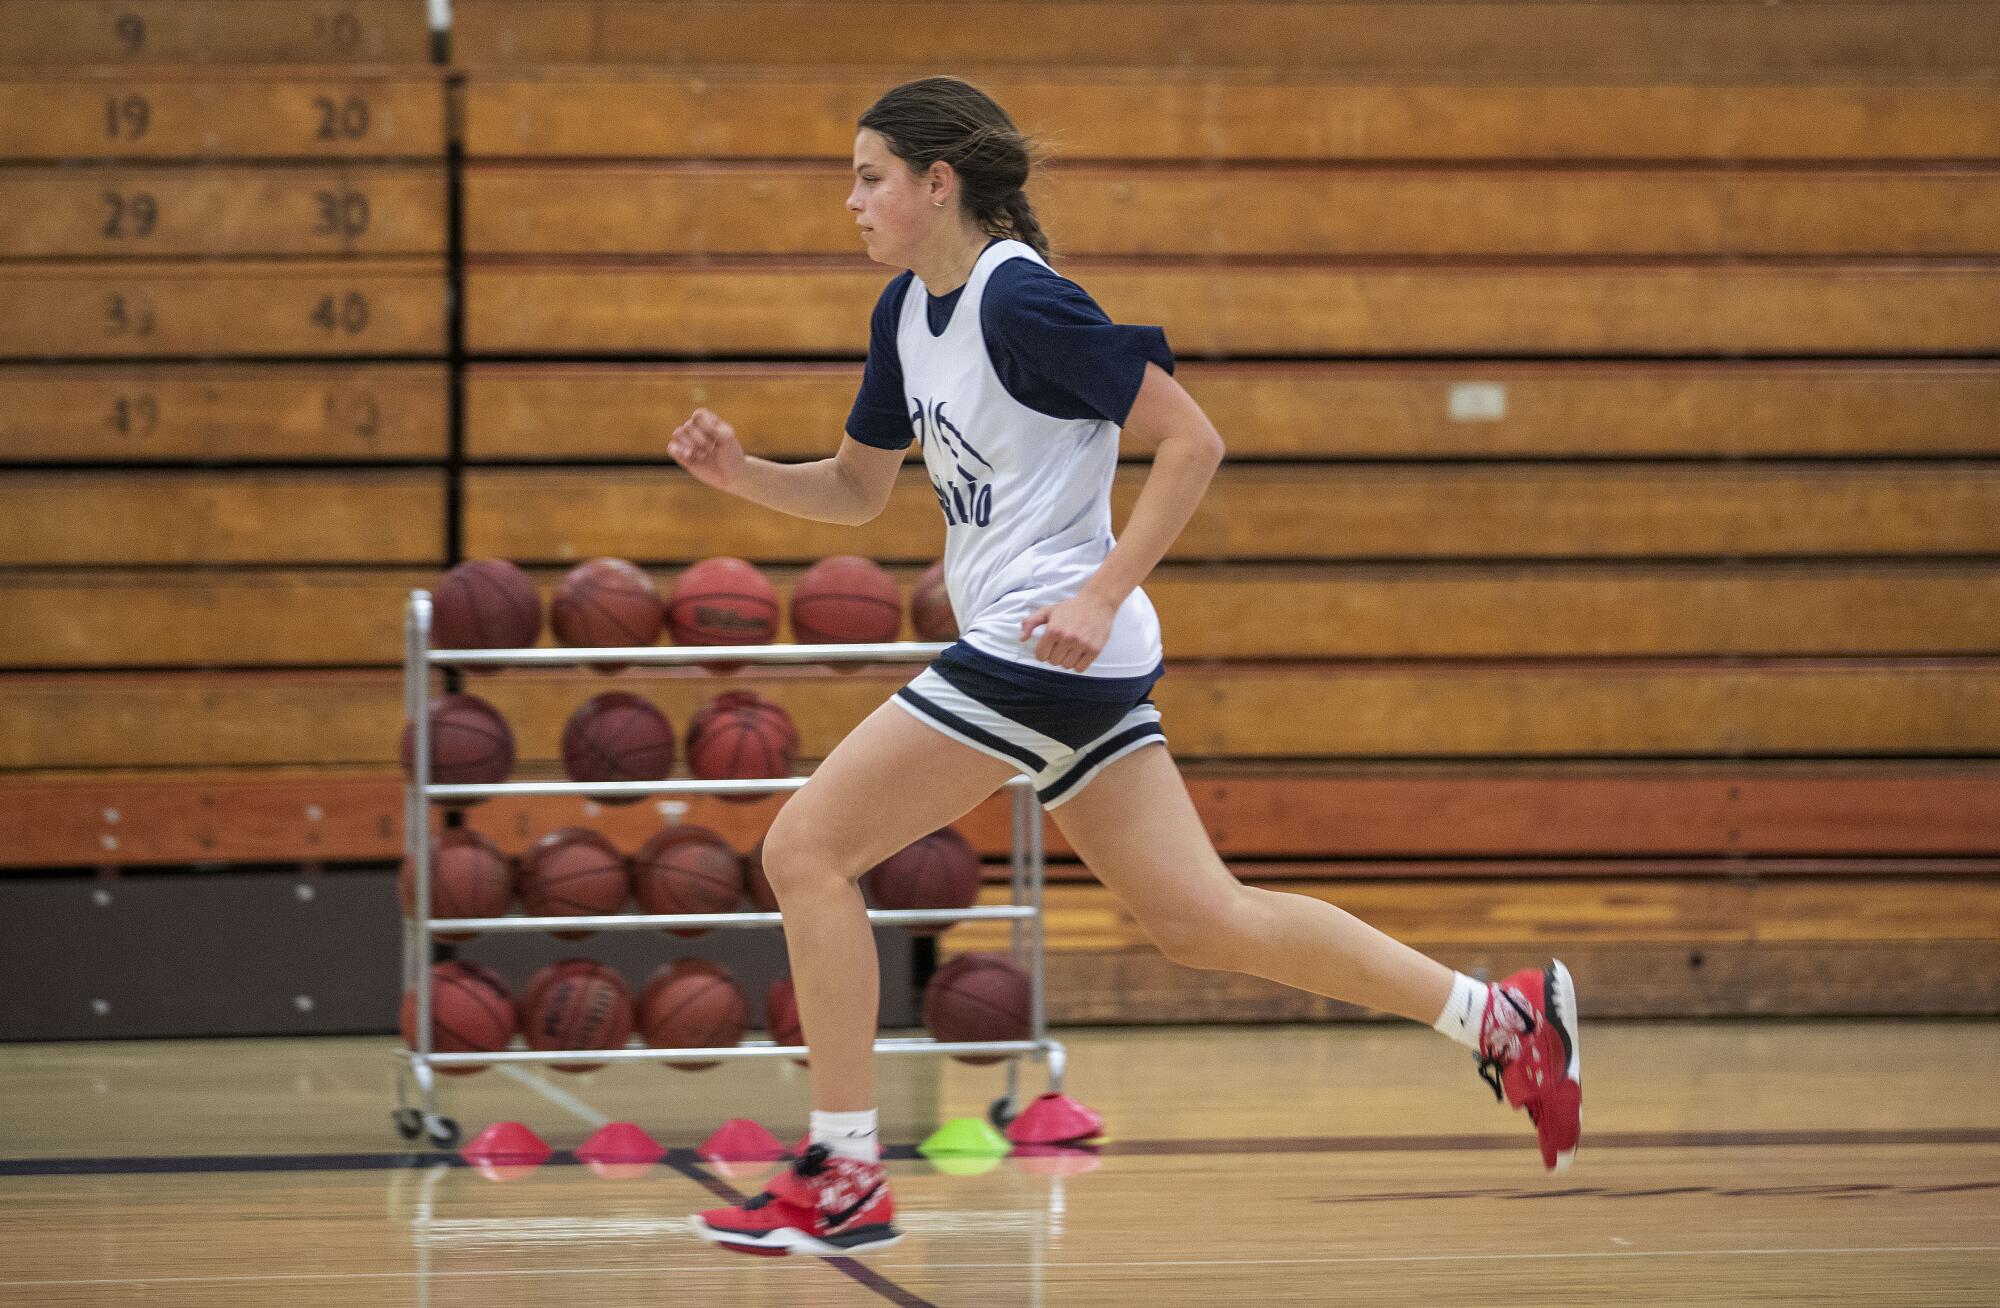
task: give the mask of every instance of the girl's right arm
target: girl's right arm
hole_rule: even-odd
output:
[[[801,518],[857,526],[878,516],[887,503],[904,460],[904,451],[869,446],[844,435],[838,453],[832,458],[801,464],[782,464],[746,455],[730,426],[706,408],[697,410],[673,432],[667,449],[672,458],[704,484]]]

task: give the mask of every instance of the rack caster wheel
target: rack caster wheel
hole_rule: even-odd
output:
[[[424,1117],[424,1123],[430,1143],[439,1149],[448,1149],[458,1144],[461,1138],[460,1127],[454,1118],[432,1115]]]
[[[423,1133],[423,1124],[421,1116],[417,1110],[405,1107],[399,1107],[393,1111],[392,1117],[398,1136],[407,1141],[414,1141]]]
[[[995,1128],[1003,1132],[1018,1114],[1018,1107],[1011,1096],[1003,1095],[993,1101],[989,1108],[988,1119]]]

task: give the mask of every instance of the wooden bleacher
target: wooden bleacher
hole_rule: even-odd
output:
[[[0,600],[0,867],[382,861],[397,851],[400,599],[456,557],[513,557],[549,591],[565,566],[596,553],[633,557],[659,576],[718,552],[764,562],[782,589],[817,555],[870,553],[908,582],[941,540],[927,489],[913,470],[884,518],[857,532],[745,512],[662,464],[666,432],[696,403],[727,414],[760,454],[820,457],[846,414],[883,269],[858,258],[843,196],[855,115],[883,88],[938,59],[976,77],[1054,150],[1033,190],[1060,260],[1119,319],[1163,323],[1232,457],[1151,590],[1177,664],[1157,696],[1219,846],[1243,879],[1324,896],[1459,966],[1501,968],[1560,948],[1606,1013],[1991,1011],[1991,993],[1963,982],[2000,961],[2000,271],[2000,5],[1132,4],[1115,24],[1086,3],[969,3],[912,50],[907,5],[833,5],[458,0],[449,68],[430,67],[420,4],[134,0],[140,31],[89,0],[0,5],[0,371]],[[1058,862],[1051,891],[1051,982],[1058,1020],[1320,1017],[1322,1001],[1166,964],[1076,865]],[[821,755],[908,671],[753,673]],[[551,771],[562,721],[598,676],[516,672],[467,680],[509,714],[527,769]],[[636,846],[659,809],[509,799],[467,814],[508,848],[583,819]],[[623,674],[680,722],[722,682],[692,672]],[[690,809],[748,846],[776,804]],[[989,805],[966,828],[997,858],[1005,819]],[[1120,511],[1144,478],[1144,451],[1125,451]],[[1002,942],[967,926],[942,938],[947,952]]]

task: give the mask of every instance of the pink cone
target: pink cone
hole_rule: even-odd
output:
[[[1097,1113],[1066,1095],[1051,1091],[1038,1096],[1006,1128],[1005,1135],[1016,1144],[1063,1144],[1090,1139],[1103,1133],[1103,1120]]]
[[[763,1126],[749,1119],[729,1119],[696,1150],[698,1156],[709,1161],[776,1161],[787,1157],[784,1148],[775,1136]]]
[[[538,1165],[547,1161],[553,1149],[522,1123],[509,1121],[492,1123],[459,1152],[468,1162],[516,1165]]]
[[[665,1157],[666,1149],[641,1128],[630,1122],[612,1122],[599,1129],[577,1150],[576,1157],[588,1162],[653,1164]]]

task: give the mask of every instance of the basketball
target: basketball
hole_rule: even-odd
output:
[[[781,911],[776,895],[764,871],[763,860],[763,841],[761,838],[743,858],[746,891],[757,911],[769,913]]]
[[[671,773],[677,751],[672,725],[664,713],[645,698],[626,692],[604,692],[585,702],[568,719],[561,739],[564,773],[572,780],[583,782],[617,782],[663,780]],[[611,804],[637,803],[644,795],[599,796],[599,802]]]
[[[532,975],[519,1000],[520,1011],[525,1014],[534,1008],[542,992],[559,976],[576,970],[588,971],[600,966],[597,960],[585,957],[569,957],[552,962],[539,969]]]
[[[949,826],[917,840],[867,873],[866,886],[878,909],[933,909],[969,907],[976,902],[981,884],[981,863],[969,840]],[[934,935],[946,929],[949,924],[906,926],[912,934]]]
[[[921,573],[913,585],[910,598],[910,613],[913,630],[920,641],[949,641],[957,639],[959,631],[945,581],[943,563],[939,561],[932,564]]]
[[[542,625],[542,604],[531,577],[514,563],[497,559],[475,559],[454,566],[439,580],[433,593],[432,647],[440,649],[524,648],[536,645]]]
[[[486,986],[496,994],[513,1002],[511,991],[503,975],[493,967],[470,960],[460,958],[441,962],[435,966],[453,970],[465,978]]]
[[[496,917],[506,914],[512,898],[512,872],[505,854],[488,839],[464,827],[441,829],[431,846],[431,918],[469,918]],[[404,916],[415,916],[414,868],[406,856],[397,880]],[[474,938],[475,932],[439,934],[436,939],[452,941]]]
[[[717,557],[695,563],[677,577],[667,604],[667,618],[675,643],[682,645],[755,645],[773,642],[778,629],[778,607],[775,589],[762,570],[741,558]]]
[[[925,1027],[940,1042],[1023,1040],[1029,1038],[1032,1000],[1030,978],[1010,956],[994,953],[974,953],[958,956],[938,969],[926,987],[921,1008]],[[953,1055],[968,1064],[999,1063],[1006,1055]]]
[[[901,595],[893,578],[877,564],[860,556],[842,555],[819,560],[797,579],[791,596],[790,613],[794,638],[798,643],[857,643],[894,641],[900,632],[902,617]]]
[[[683,959],[657,971],[645,986],[639,1011],[643,1040],[653,1048],[719,1048],[739,1044],[747,1027],[748,1001],[735,977],[725,968],[705,960]],[[671,1063],[667,1065],[687,1072],[715,1067],[715,1061]]]
[[[734,911],[744,896],[744,862],[718,834],[698,825],[666,827],[649,838],[632,859],[632,883],[635,898],[644,912],[651,914],[719,913]],[[670,933],[687,939],[705,935],[708,928],[670,929]]]
[[[592,829],[566,826],[545,836],[523,857],[518,886],[523,912],[529,916],[579,916],[616,914],[629,899],[630,883],[626,861],[607,838]],[[559,939],[583,939],[592,931],[553,931]]]
[[[431,784],[496,784],[509,778],[515,761],[515,745],[512,730],[497,710],[485,700],[468,694],[446,694],[432,700],[429,712]],[[405,777],[414,779],[414,723],[405,723],[400,744],[402,766]],[[454,804],[470,804],[479,800],[461,800]]]
[[[493,1052],[504,1050],[511,1041],[517,1027],[517,1013],[511,997],[502,988],[496,991],[497,973],[490,978],[460,963],[446,962],[432,966],[432,1045],[436,1053]],[[401,1001],[400,1028],[407,1047],[416,1048],[416,992],[407,990]],[[483,1065],[435,1069],[448,1075],[468,1075],[485,1070]]]
[[[773,981],[767,990],[765,1010],[765,1026],[773,1041],[781,1045],[805,1045],[805,1040],[796,1002],[794,983],[788,976]],[[801,1066],[809,1066],[809,1059],[795,1057],[793,1061]]]
[[[550,607],[551,629],[558,643],[574,647],[650,646],[656,643],[664,628],[665,612],[656,588],[645,572],[626,560],[596,557],[572,568],[560,582]],[[593,670],[606,673],[617,671],[625,664],[592,665]]]
[[[561,969],[541,990],[524,1016],[524,1034],[530,1047],[539,1050],[622,1049],[633,1031],[633,1006],[629,991],[622,978],[608,967],[593,963]],[[595,1070],[604,1064],[550,1063],[557,1071],[580,1072]]]
[[[749,690],[720,694],[696,713],[690,723],[687,745],[690,772],[703,780],[781,778],[790,776],[795,768],[799,739],[796,727],[786,710]],[[723,795],[724,799],[736,802],[757,802],[761,795]]]

